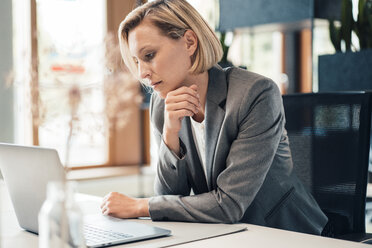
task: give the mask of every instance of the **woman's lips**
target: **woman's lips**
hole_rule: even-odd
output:
[[[151,84],[151,87],[155,88],[163,81],[160,81],[156,82],[151,82],[150,86]]]

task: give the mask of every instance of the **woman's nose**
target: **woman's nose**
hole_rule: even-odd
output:
[[[151,71],[149,67],[149,66],[144,63],[139,62],[138,65],[138,69],[139,77],[142,79],[149,78],[151,75]]]

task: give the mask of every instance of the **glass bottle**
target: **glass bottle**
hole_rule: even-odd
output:
[[[83,216],[81,210],[74,200],[74,196],[76,188],[76,183],[72,182],[68,182],[64,183],[60,181],[53,181],[48,183],[47,188],[47,198],[43,204],[38,216],[39,226],[39,248],[63,248],[81,248],[86,247],[83,232]]]

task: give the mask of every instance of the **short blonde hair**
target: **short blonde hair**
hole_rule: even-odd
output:
[[[147,17],[155,26],[159,28],[160,32],[171,39],[178,39],[183,36],[186,30],[192,30],[196,35],[198,39],[198,46],[193,57],[190,72],[195,74],[205,72],[218,62],[219,62],[222,56],[222,49],[221,44],[216,35],[207,23],[197,11],[185,0],[156,0],[145,4],[133,10],[127,16],[120,24],[118,32],[121,54],[124,61],[133,75],[138,76],[137,71],[137,66],[134,62],[129,52],[128,37],[129,32],[139,25]]]

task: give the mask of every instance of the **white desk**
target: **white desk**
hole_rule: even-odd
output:
[[[259,226],[246,224],[241,224],[249,230],[187,243],[176,245],[176,247],[198,247],[202,248],[209,247],[259,247],[296,248],[300,247],[335,248],[370,247],[369,245],[321,237]],[[1,233],[2,248],[16,248],[23,247],[38,248],[38,236],[22,230],[19,226],[7,192],[2,181],[0,181]],[[124,245],[114,247],[158,247],[163,246],[170,242],[183,242],[192,238],[198,238],[194,235],[206,228],[210,230],[221,230],[220,225],[216,224],[203,224],[175,222],[154,222],[147,219],[145,220],[133,220],[140,222],[165,228],[172,230],[172,236]],[[81,205],[84,210],[92,213],[98,211],[97,207],[99,203],[95,197],[86,196],[82,196],[81,201],[85,203]]]

